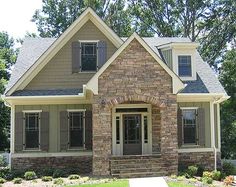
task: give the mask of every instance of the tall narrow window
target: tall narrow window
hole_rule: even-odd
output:
[[[182,110],[183,120],[183,136],[184,144],[197,144],[197,133],[196,116],[196,109],[184,109]]]
[[[70,148],[79,148],[84,147],[84,112],[69,112],[69,142]]]
[[[96,71],[97,69],[97,43],[81,43],[81,71]]]
[[[116,117],[116,144],[120,144],[120,117]]]
[[[144,143],[148,143],[148,123],[147,116],[144,116]]]
[[[182,77],[191,77],[192,75],[192,71],[191,56],[178,56],[178,68],[179,76]]]
[[[38,149],[39,147],[39,129],[40,123],[39,121],[40,117],[40,113],[25,113],[25,149]]]

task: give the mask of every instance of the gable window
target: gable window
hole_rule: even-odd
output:
[[[183,143],[186,144],[195,144],[195,146],[198,142],[197,143],[198,138],[197,127],[196,119],[197,109],[182,109],[182,120],[183,134],[182,132],[183,138]]]
[[[182,56],[178,56],[178,72],[180,77],[191,77],[192,75],[192,71],[191,56],[189,55],[184,55]]]
[[[81,71],[96,71],[97,69],[97,43],[95,42],[93,43],[81,43]]]
[[[38,112],[33,113],[29,112],[31,113],[25,113],[25,130],[25,134],[24,138],[25,142],[24,143],[25,149],[39,149],[40,141],[39,136],[40,130],[40,113]]]
[[[82,148],[84,147],[85,137],[84,115],[84,111],[79,111],[77,112],[69,112],[69,147],[72,148]]]

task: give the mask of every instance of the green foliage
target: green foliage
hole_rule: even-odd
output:
[[[236,168],[232,163],[228,162],[223,162],[222,168],[222,172],[225,173],[226,176],[233,175],[235,175],[236,173]]]
[[[205,171],[203,172],[203,176],[201,177],[206,178],[212,178],[213,174],[211,173],[213,172]]]
[[[49,168],[45,168],[43,169],[37,170],[36,172],[38,176],[38,177],[47,176],[53,176],[53,174],[55,170],[56,169]]]
[[[236,79],[236,49],[231,49],[231,50],[227,52],[222,61],[223,61],[219,78],[226,91],[230,97],[229,100],[228,100],[221,105],[221,119],[222,139],[221,138],[222,145],[222,158],[232,159],[236,159],[236,143],[235,145],[236,139],[236,87],[236,83],[235,85]]]
[[[52,181],[54,179],[50,176],[43,176],[42,179],[42,181],[47,182]]]
[[[14,184],[21,184],[22,182],[22,178],[14,178],[13,181]]]
[[[56,185],[61,185],[65,182],[64,181],[62,178],[59,178],[55,179],[53,183]]]
[[[198,169],[198,167],[196,166],[189,166],[187,170],[186,171],[186,177],[189,178],[193,178],[191,177],[196,176]]]
[[[2,156],[4,155],[0,155],[0,167],[6,167],[7,166],[6,159]]]
[[[27,171],[26,173],[25,171],[24,178],[27,180],[32,180],[37,178],[37,176],[35,172],[33,171]]]
[[[6,180],[2,178],[0,178],[0,184],[2,184],[6,182]]]
[[[71,180],[79,179],[80,177],[80,176],[76,174],[72,174],[71,176],[70,174],[68,178]]]
[[[33,16],[32,21],[36,23],[39,32],[41,37],[57,37],[61,35],[81,14],[87,7],[93,8],[100,17],[104,19],[105,22],[116,32],[122,36],[127,36],[127,34],[130,34],[131,28],[131,20],[129,14],[129,10],[124,9],[126,1],[124,0],[117,0],[113,1],[107,0],[102,1],[100,0],[84,0],[80,1],[76,0],[67,1],[55,0],[43,0],[43,5],[41,10],[37,10]]]
[[[8,179],[8,177],[10,174],[10,168],[8,167],[0,167],[0,178]]]
[[[213,183],[213,179],[210,177],[202,177],[202,179],[201,179],[203,183],[208,184],[212,184]]]

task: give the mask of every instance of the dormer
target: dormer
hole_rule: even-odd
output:
[[[186,81],[196,80],[196,55],[197,51],[196,48],[197,48],[199,44],[194,42],[173,42],[159,46],[158,47],[159,53],[160,51],[161,56],[165,62],[181,79],[181,80]]]

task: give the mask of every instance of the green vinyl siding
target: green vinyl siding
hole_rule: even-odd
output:
[[[170,49],[168,50],[163,50],[162,53],[165,60],[167,64],[170,68],[171,69],[173,69],[173,65],[172,50]]]
[[[93,76],[96,72],[87,73],[83,72],[77,73],[72,73],[72,43],[76,41],[102,41],[106,42],[107,48],[107,60],[111,57],[117,49],[105,35],[89,20],[85,25],[81,27],[79,31],[64,45],[61,49],[45,66],[32,80],[26,87],[25,89],[30,90],[51,89],[82,88],[84,84],[86,84]]]
[[[68,109],[81,109],[92,110],[92,105],[86,104],[78,105],[74,104],[76,105],[36,105],[32,106],[28,105],[20,106],[15,106],[15,112],[21,112],[25,110],[41,110],[44,112],[49,112],[49,152],[56,152],[60,151],[60,113],[61,111],[65,111]]]
[[[214,120],[215,134],[215,140],[216,148],[218,148],[218,140],[219,142],[218,137],[218,121],[217,110],[217,106],[218,105],[214,104]]]
[[[179,105],[177,106],[182,107],[196,107],[203,108],[205,112],[205,146],[206,148],[210,148],[211,146],[211,133],[210,116],[210,103],[208,102],[181,102],[177,104]]]

